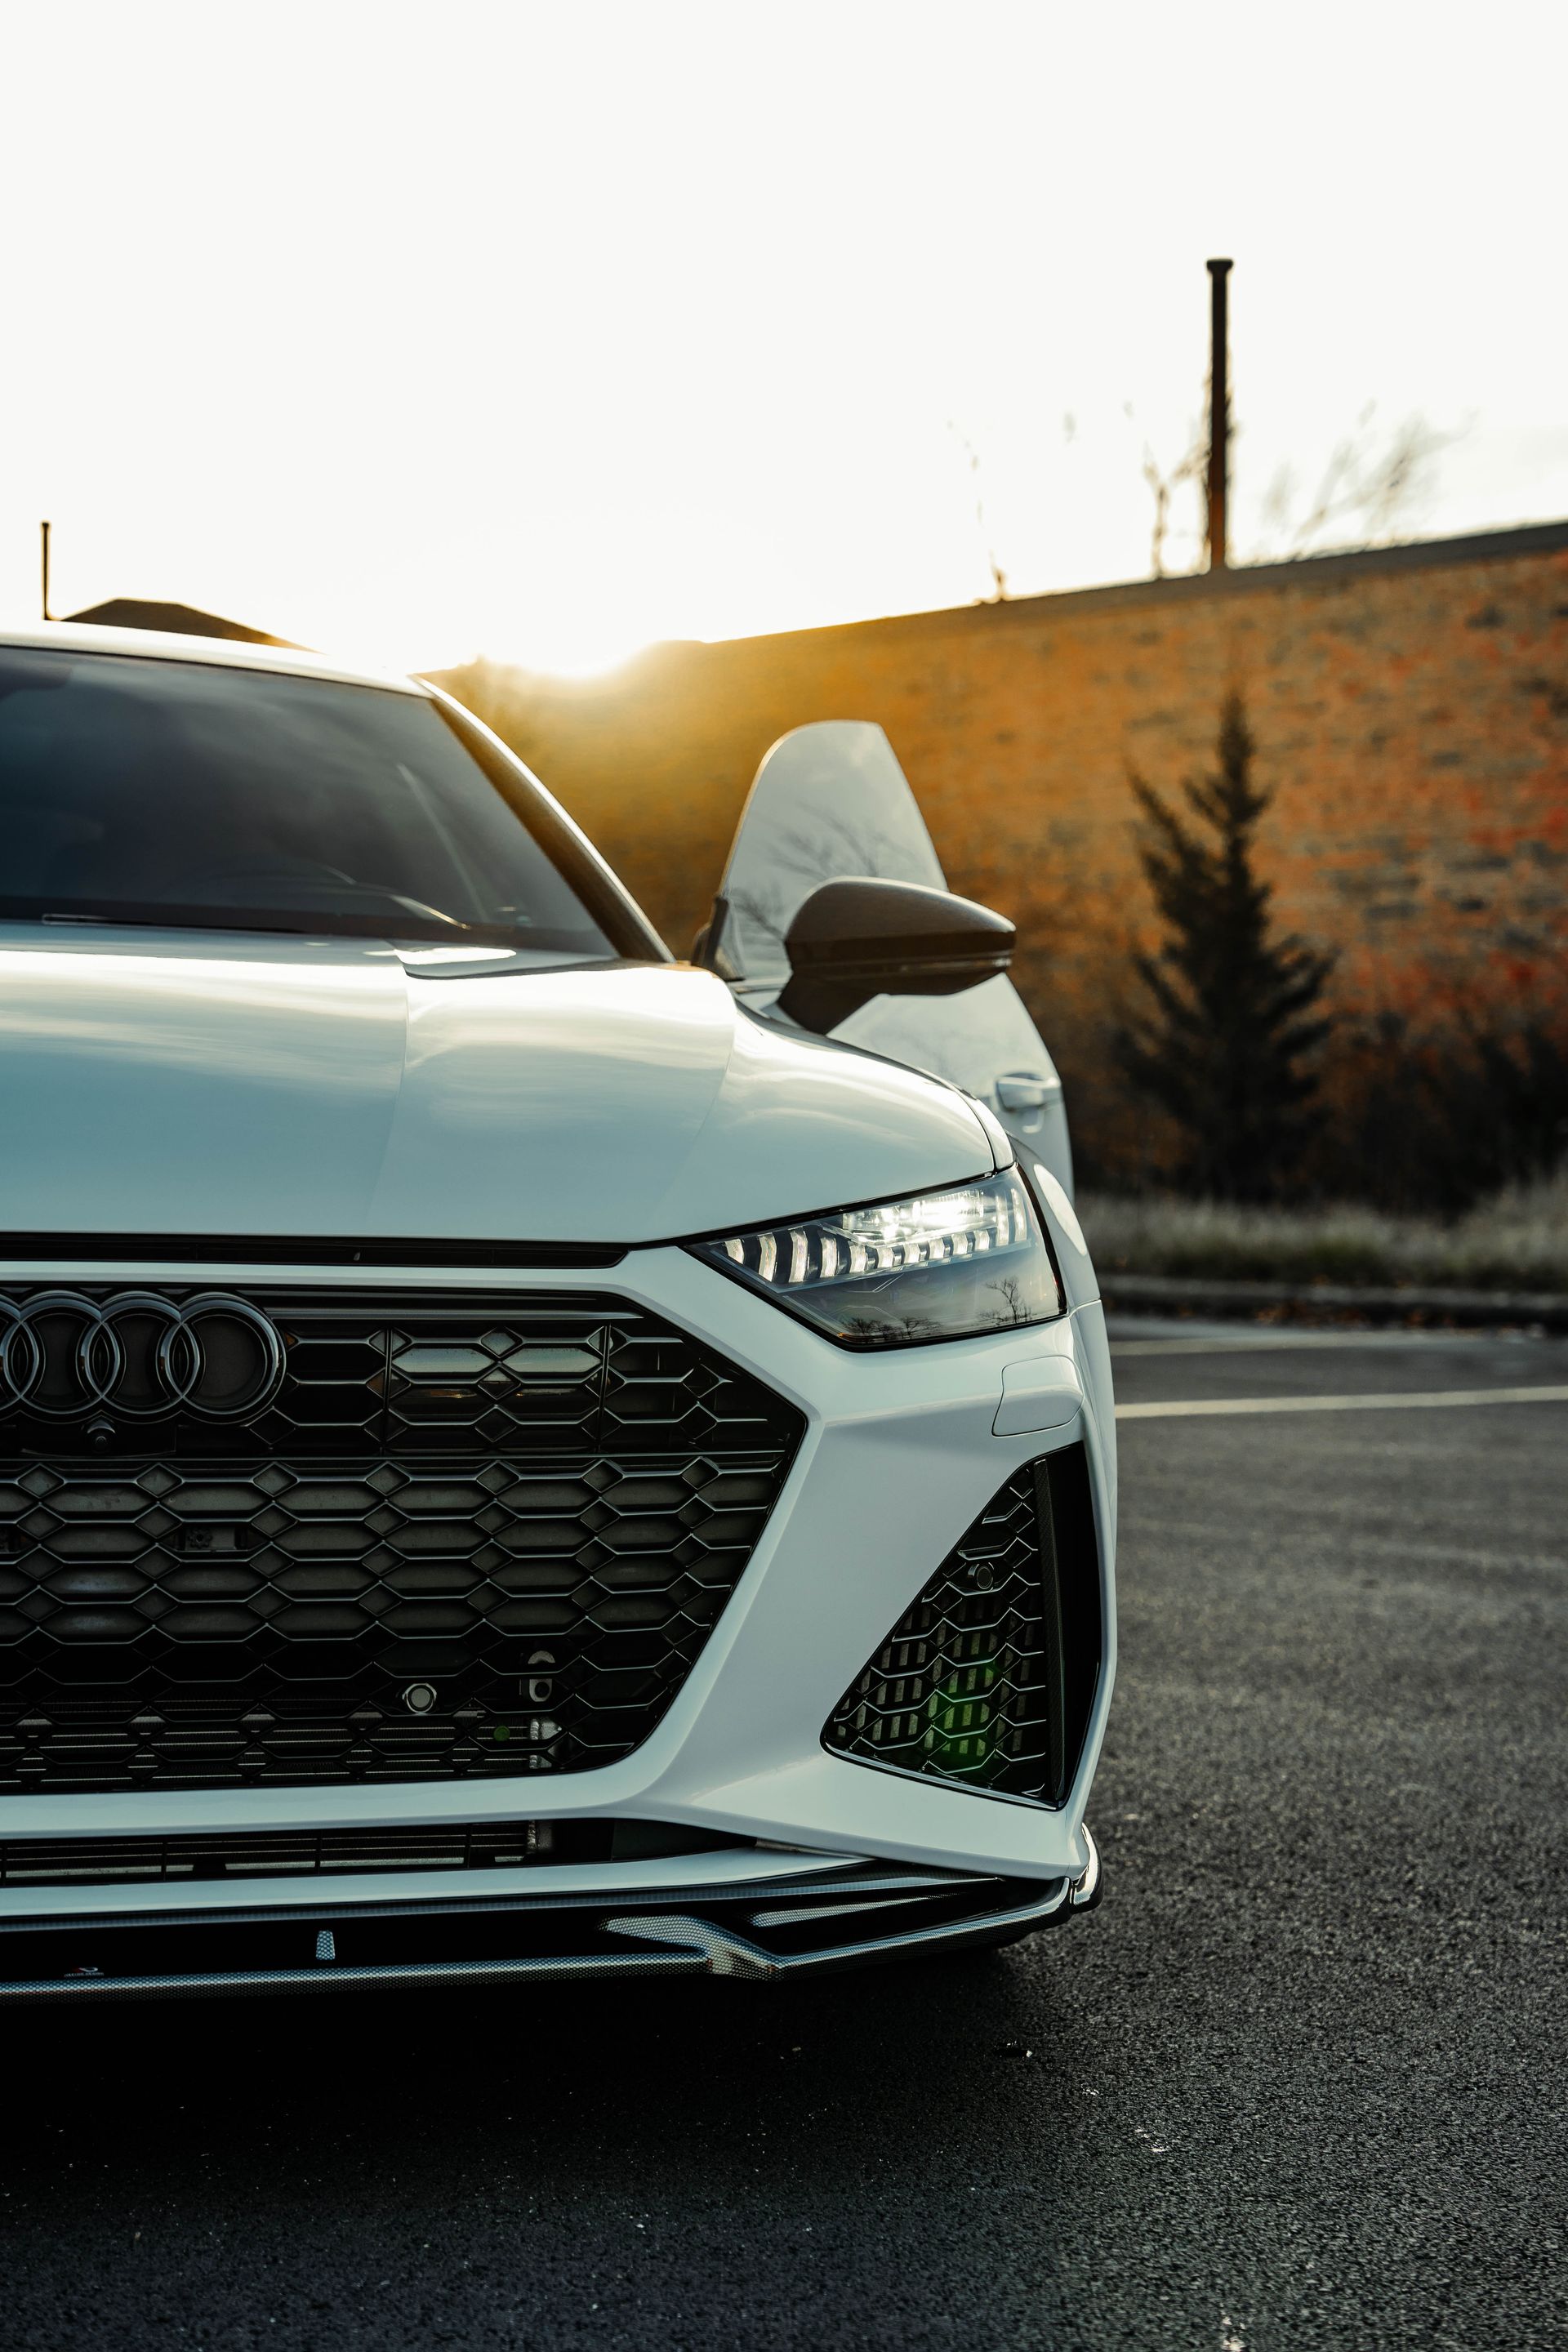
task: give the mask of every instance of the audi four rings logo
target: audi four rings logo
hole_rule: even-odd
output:
[[[150,1417],[182,1409],[218,1419],[250,1413],[270,1401],[283,1379],[284,1341],[271,1321],[254,1306],[226,1294],[209,1293],[176,1302],[150,1292],[129,1291],[99,1301],[66,1289],[36,1294],[20,1303],[0,1297],[0,1412],[18,1409],[67,1421],[106,1412],[127,1417]]]

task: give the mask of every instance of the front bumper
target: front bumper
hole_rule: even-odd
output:
[[[1060,1322],[1016,1334],[868,1357],[845,1353],[675,1247],[632,1252],[613,1273],[584,1273],[583,1288],[613,1289],[707,1339],[801,1408],[807,1432],[750,1564],[675,1702],[651,1736],[621,1762],[551,1780],[17,1796],[0,1800],[0,1840],[130,1837],[510,1820],[657,1822],[805,1853],[816,1870],[864,1860],[1037,1888],[1042,1917],[1092,1865],[1083,1811],[1099,1750],[1114,1669],[1115,1436],[1100,1308],[1083,1305]],[[1025,1462],[1081,1441],[1088,1454],[1101,1558],[1104,1650],[1099,1685],[1076,1778],[1062,1805],[1052,1809],[849,1761],[824,1750],[822,1729],[849,1682],[1000,1485]],[[158,1914],[317,1913],[333,1902],[409,1906],[429,1902],[432,1882],[408,1875],[347,1882],[269,1880],[227,1894],[192,1885],[149,1889],[150,1906],[124,1886],[0,1886],[0,1932],[58,1918],[125,1918],[128,1898]],[[248,1282],[321,1281],[320,1267],[106,1264],[26,1265],[24,1278],[201,1284],[243,1291]],[[605,1864],[570,1870],[465,1874],[464,1901],[529,1905],[560,1899],[605,1908]],[[494,1271],[332,1268],[333,1288],[426,1286],[447,1297],[498,1286]],[[1021,1363],[1049,1425],[1020,1430],[1001,1402],[1016,1396]],[[684,1969],[710,1965],[696,1946],[605,1956]],[[574,1277],[557,1269],[505,1276],[507,1287],[569,1290]],[[667,1879],[652,1891],[668,1915],[676,1897]]]

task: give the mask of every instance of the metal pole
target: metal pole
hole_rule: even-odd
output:
[[[41,525],[42,617],[47,623],[51,617],[49,607],[50,585],[50,523],[46,520]]]
[[[1227,518],[1229,397],[1228,390],[1227,278],[1233,265],[1229,258],[1210,258],[1206,265],[1211,279],[1211,347],[1209,446],[1207,478],[1207,530],[1209,571],[1226,571],[1228,562]]]

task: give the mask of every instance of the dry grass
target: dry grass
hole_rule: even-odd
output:
[[[1276,1211],[1160,1197],[1082,1196],[1077,1205],[1100,1271],[1195,1277],[1442,1286],[1539,1292],[1568,1292],[1568,1171],[1536,1184],[1511,1188],[1455,1221],[1395,1215],[1355,1206]]]

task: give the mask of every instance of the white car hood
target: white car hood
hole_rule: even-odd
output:
[[[714,976],[672,966],[591,968],[424,978],[382,943],[269,937],[0,926],[0,1227],[13,1234],[194,1235],[638,1244],[742,1226],[989,1173],[993,1157],[980,1121],[961,1095],[908,1070],[772,1027],[742,1013]]]

